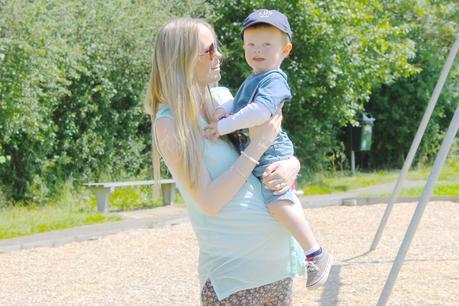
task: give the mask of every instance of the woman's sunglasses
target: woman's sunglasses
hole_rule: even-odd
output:
[[[214,43],[212,43],[206,51],[203,51],[205,52],[199,55],[202,56],[203,56],[207,54],[210,60],[211,58],[211,61],[214,57],[216,53],[216,48]]]

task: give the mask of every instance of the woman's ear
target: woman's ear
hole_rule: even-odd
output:
[[[292,43],[288,42],[290,43],[287,43],[283,49],[283,51],[282,51],[285,57],[288,57],[293,47]]]

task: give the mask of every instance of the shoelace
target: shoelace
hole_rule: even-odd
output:
[[[305,267],[308,273],[309,272],[315,272],[319,271],[319,269],[317,265],[315,260],[307,260],[306,263]]]

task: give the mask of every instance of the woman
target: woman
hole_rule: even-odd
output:
[[[203,128],[212,120],[216,106],[210,95],[209,86],[219,81],[221,55],[218,50],[215,32],[208,23],[201,19],[181,18],[167,23],[159,32],[156,39],[151,76],[144,105],[153,118],[153,149],[155,178],[159,178],[159,159],[156,149],[160,152],[186,202],[190,219],[198,241],[200,250],[199,271],[201,286],[201,300],[203,305],[214,305],[218,303],[249,304],[280,303],[284,305],[291,303],[292,287],[292,276],[303,273],[304,254],[296,241],[272,218],[263,200],[260,183],[251,173],[263,153],[272,143],[280,128],[281,116],[280,112],[267,123],[250,130],[251,143],[240,156],[229,142],[222,140],[212,143],[204,138]],[[280,193],[284,192],[294,180],[299,168],[297,159],[276,163],[267,172],[271,174],[264,180],[266,186]],[[285,173],[290,173],[285,179]]]

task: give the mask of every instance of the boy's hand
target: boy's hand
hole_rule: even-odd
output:
[[[215,118],[217,121],[228,116],[229,114],[222,108],[217,108],[215,112]]]
[[[217,120],[208,124],[208,126],[204,128],[204,134],[205,138],[206,138],[212,142],[216,142],[218,140],[219,136],[218,129],[217,131],[217,126],[218,120]]]

